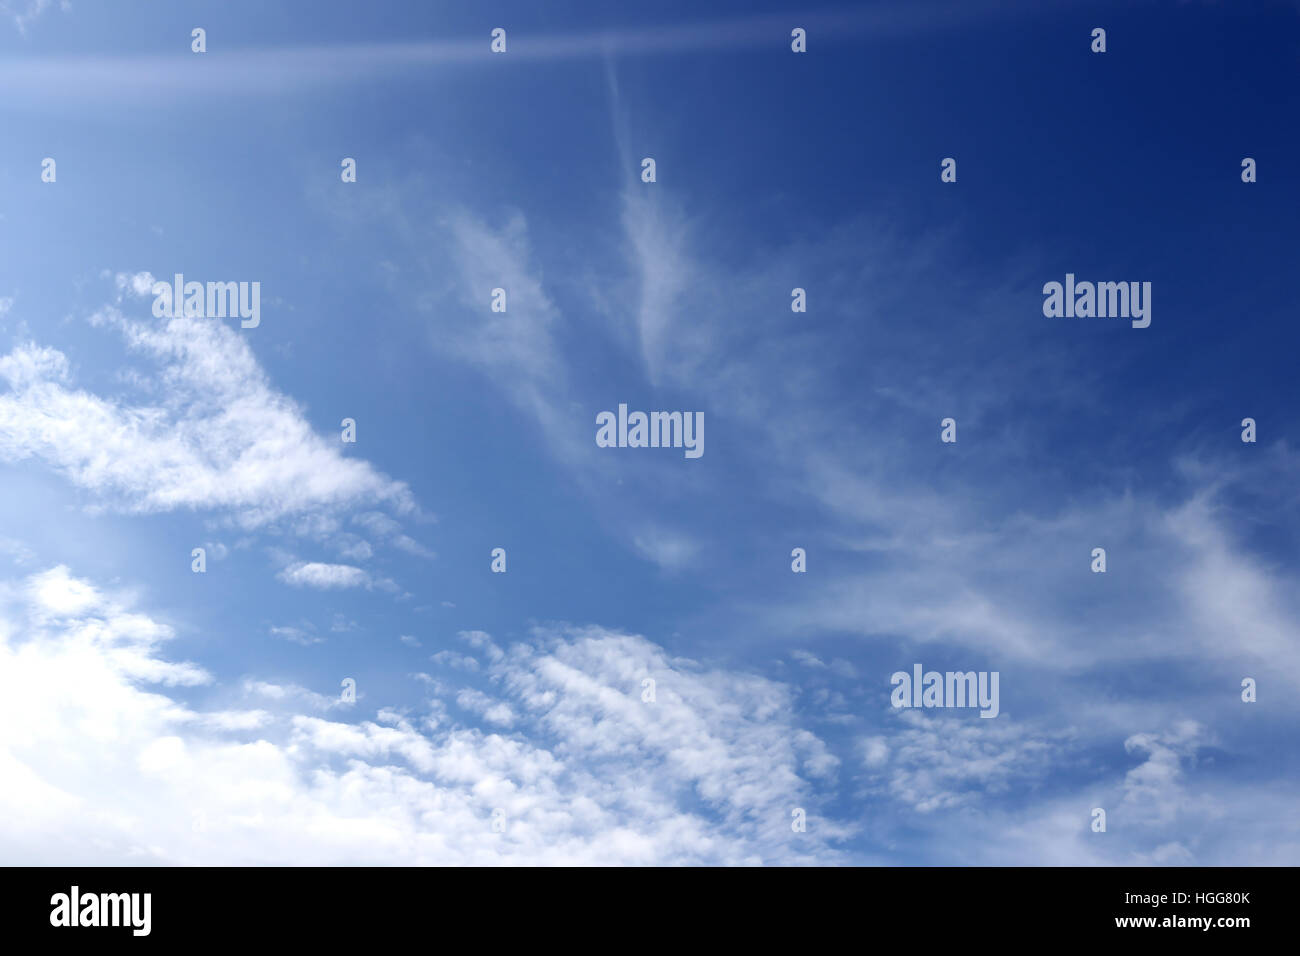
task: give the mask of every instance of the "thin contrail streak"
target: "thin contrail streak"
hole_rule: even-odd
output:
[[[342,46],[222,50],[219,37],[209,37],[209,52],[102,57],[45,56],[0,60],[0,96],[10,108],[58,101],[101,101],[133,96],[149,101],[195,95],[265,95],[273,88],[277,94],[311,92],[325,86],[389,77],[429,67],[496,67],[516,62],[560,61],[712,51],[787,50],[793,26],[808,30],[810,50],[835,46],[862,36],[883,40],[919,33],[957,29],[973,20],[1043,9],[1043,4],[988,5],[970,0],[946,2],[889,4],[851,10],[795,13],[690,23],[664,27],[628,28],[581,33],[533,35],[508,32],[508,50],[503,56],[490,53],[488,34],[481,37],[413,42],[371,43]]]

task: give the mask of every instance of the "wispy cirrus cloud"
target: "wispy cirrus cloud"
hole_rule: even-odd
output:
[[[30,26],[48,10],[55,6],[55,0],[0,0],[0,14],[9,17],[20,34],[26,36]],[[71,10],[72,6],[69,0],[59,0],[58,7],[65,13]]]
[[[132,355],[148,360],[137,381],[149,395],[138,401],[100,395],[74,386],[73,364],[63,351],[29,342],[0,357],[0,378],[8,387],[0,396],[0,460],[39,459],[89,494],[96,505],[137,514],[186,510],[224,513],[245,528],[260,528],[288,518],[307,534],[316,526],[332,532],[336,523],[333,512],[385,505],[403,516],[420,513],[407,484],[383,475],[366,462],[343,455],[339,443],[316,434],[297,403],[274,387],[241,333],[217,320],[190,317],[148,322],[131,320],[113,305],[93,315],[91,326],[117,331]],[[119,300],[144,297],[152,285],[152,276],[118,276]],[[388,525],[383,534],[407,550],[420,551],[420,546]]]

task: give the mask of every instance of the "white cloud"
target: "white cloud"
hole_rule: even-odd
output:
[[[378,538],[401,550],[420,557],[431,558],[435,557],[435,553],[401,531],[401,524],[382,512],[368,511],[353,516],[353,522],[364,527]]]
[[[20,34],[26,36],[28,27],[44,13],[52,4],[53,0],[0,0],[0,12],[9,16]],[[70,8],[69,0],[62,0],[60,7],[66,13]]]
[[[667,570],[679,570],[690,565],[700,550],[699,543],[686,535],[660,528],[647,528],[633,538],[633,542],[638,552],[644,557]]]
[[[551,335],[559,315],[530,266],[531,251],[523,215],[515,212],[498,231],[462,212],[449,219],[459,270],[459,292],[465,305],[479,314],[479,322],[455,324],[441,340],[441,345],[469,362],[489,370],[511,373],[506,383],[526,407],[540,399],[539,392],[555,387],[561,378],[562,365]],[[493,311],[489,308],[493,288],[503,288],[508,298],[506,311]]]
[[[646,639],[593,627],[547,629],[504,650],[483,631],[463,634],[497,693],[425,679],[433,696],[425,715],[378,707],[374,719],[336,697],[289,683],[249,677],[237,691],[257,705],[244,707],[200,668],[162,657],[171,629],[61,566],[0,585],[0,669],[7,687],[0,701],[0,856],[13,863],[80,864],[590,863],[645,864],[845,861],[864,859],[834,849],[848,827],[816,809],[841,767],[824,740],[794,720],[794,689],[761,677],[674,658]],[[1157,733],[1128,734],[1124,746],[1140,760],[1125,772],[1097,776],[1025,807],[1007,795],[1047,785],[1062,761],[1086,773],[1070,736],[1007,721],[965,720],[906,712],[897,716],[892,733],[862,739],[858,783],[867,798],[896,800],[912,813],[910,854],[942,862],[1040,864],[1269,862],[1282,865],[1300,860],[1300,834],[1288,818],[1289,797],[1268,781],[1213,781],[1194,791],[1190,774],[1209,735],[1189,720]],[[212,709],[186,705],[166,690],[183,684],[223,701]],[[1098,836],[1087,829],[1091,806],[1107,806],[1111,833]],[[450,719],[442,697],[484,720],[483,728]],[[789,809],[809,809],[809,833],[790,833]],[[869,829],[892,826],[880,803],[869,803]],[[656,679],[656,702],[641,700],[643,677]],[[491,813],[506,812],[506,834],[491,831]],[[356,723],[330,719],[333,712],[359,713]],[[971,829],[969,811],[979,805],[980,827]]]
[[[808,651],[801,649],[795,649],[790,652],[790,656],[799,663],[806,667],[817,669],[822,669],[826,667],[825,663],[815,655]]]
[[[277,575],[279,579],[294,586],[327,589],[364,587],[370,586],[371,580],[369,574],[356,566],[315,562],[297,562],[281,570]]]
[[[363,539],[344,534],[339,534],[333,538],[333,543],[341,557],[353,561],[364,561],[373,557],[373,549],[369,543]]]
[[[482,650],[490,662],[496,663],[503,659],[505,653],[492,639],[486,632],[474,630],[459,632],[458,637],[474,648]]]
[[[1004,718],[998,720],[966,719],[962,716],[933,716],[906,709],[895,713],[902,726],[888,738],[874,737],[864,743],[864,763],[880,783],[870,786],[868,792],[884,793],[923,814],[981,802],[986,795],[1008,792],[1013,784],[1030,784],[1044,777],[1062,754],[1063,735],[1039,732]]]
[[[285,94],[319,93],[324,85],[354,83],[372,77],[388,77],[401,72],[424,74],[431,65],[465,68],[483,68],[482,43],[476,38],[446,38],[422,42],[398,41],[253,49],[233,49],[224,54],[230,63],[230,72],[188,68],[189,55],[58,56],[0,60],[0,93],[26,100],[102,101],[128,99],[151,93],[159,97],[261,96],[271,86]],[[601,26],[582,32],[532,33],[525,43],[511,47],[510,56],[523,61],[601,60],[616,56],[641,56],[702,50],[769,49],[774,35],[789,31],[787,18],[769,13],[617,30]],[[897,3],[874,5],[869,9],[800,14],[802,24],[830,42],[865,33],[890,36],[931,31],[937,23],[950,24],[991,15],[987,6],[970,2],[946,7],[941,18],[926,4]],[[11,14],[22,32],[53,0],[0,0],[0,11]],[[166,75],[171,82],[160,86],[157,77]],[[61,10],[71,9],[70,0],[61,0]]]
[[[544,633],[493,657],[489,672],[505,696],[448,687],[466,707],[514,728],[509,736],[449,722],[435,701],[421,731],[408,716],[383,707],[375,719],[346,724],[320,716],[337,701],[299,686],[249,678],[242,689],[262,705],[197,711],[167,695],[165,684],[212,681],[192,665],[172,663],[157,654],[171,630],[60,567],[0,588],[0,669],[7,681],[0,705],[0,856],[13,863],[323,864],[328,863],[555,863],[624,864],[796,862],[832,857],[833,823],[816,821],[814,795],[798,768],[823,775],[834,770],[818,738],[790,723],[788,689],[757,677],[716,670],[673,659],[642,638],[595,629]],[[789,832],[789,807],[807,806],[815,824],[806,835]],[[641,702],[639,676],[650,671],[660,680],[657,704]],[[468,632],[466,642],[485,655],[500,648],[483,632]],[[493,833],[490,815],[498,807],[506,813],[506,833]]]
[[[1214,506],[1210,492],[1198,492],[1173,505],[1133,494],[1095,497],[1048,518],[1017,513],[1001,519],[935,511],[926,521],[908,514],[897,527],[900,536],[882,539],[868,572],[855,565],[813,581],[806,597],[757,613],[777,634],[843,631],[869,636],[899,635],[928,653],[991,655],[994,661],[1027,663],[1045,674],[1075,674],[1097,666],[1128,666],[1144,660],[1171,666],[1188,661],[1245,666],[1275,674],[1292,686],[1300,686],[1300,653],[1289,622],[1300,612],[1288,575],[1259,562],[1239,544]],[[1111,566],[1105,575],[1090,573],[1090,548],[1104,537]],[[1285,477],[1249,475],[1258,486],[1283,481]],[[835,510],[842,521],[854,520],[848,511]],[[1074,610],[1089,607],[1086,618]]]
[[[863,740],[861,744],[863,760],[868,768],[877,768],[883,766],[889,758],[889,747],[885,738],[880,736],[873,736]]]
[[[14,564],[21,566],[31,564],[37,557],[36,553],[19,540],[12,538],[0,536],[0,554],[5,554],[9,556]]]
[[[277,702],[283,706],[304,706],[316,711],[325,711],[350,706],[350,702],[343,700],[341,694],[337,696],[324,695],[292,683],[283,684],[248,678],[241,683],[244,696],[260,697],[264,700]]]
[[[480,715],[490,724],[507,728],[515,724],[515,714],[508,705],[472,688],[463,688],[456,696],[457,705],[463,709]]]
[[[579,753],[621,766],[638,781],[648,773],[662,775],[665,783],[688,786],[732,827],[761,842],[785,843],[791,806],[807,806],[814,796],[811,787],[800,775],[801,751],[813,759],[819,775],[830,767],[788,721],[793,702],[790,688],[755,675],[698,668],[692,661],[670,660],[658,646],[638,637],[596,628],[538,631],[538,645],[514,645],[491,673],[499,675],[522,710],[559,739],[557,754]],[[641,682],[646,676],[656,680],[656,702],[641,700]],[[823,836],[846,832],[827,820],[819,826]]]
[[[1179,722],[1171,731],[1161,734],[1141,733],[1130,736],[1123,744],[1129,754],[1146,754],[1146,760],[1126,773],[1122,804],[1131,817],[1144,818],[1157,823],[1167,823],[1173,820],[1186,805],[1187,799],[1182,786],[1184,760],[1194,760],[1196,752],[1205,739],[1204,729],[1194,721],[1185,720]]]
[[[430,659],[438,664],[468,671],[478,671],[480,665],[476,658],[449,650],[443,650],[431,655]]]
[[[230,512],[246,527],[256,527],[286,516],[303,516],[362,505],[385,504],[403,514],[418,510],[406,485],[384,476],[364,462],[342,454],[339,443],[316,434],[293,401],[273,388],[241,332],[215,319],[180,318],[140,324],[110,306],[94,316],[91,324],[117,329],[133,352],[154,362],[161,400],[135,405],[72,388],[69,358],[56,349],[22,344],[0,359],[0,376],[10,387],[0,398],[0,460],[38,458],[110,506],[141,513],[193,509]],[[135,280],[122,280],[123,292],[134,294]]]
[[[264,710],[242,710],[240,711],[223,711],[204,714],[201,718],[202,724],[217,730],[227,731],[240,730],[248,731],[257,729],[270,723],[272,716]]]
[[[271,635],[305,646],[323,643],[325,639],[299,627],[289,626],[273,626],[268,630]]]

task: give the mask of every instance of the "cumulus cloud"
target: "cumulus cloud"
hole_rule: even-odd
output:
[[[507,728],[515,723],[515,715],[508,705],[472,688],[465,688],[458,693],[456,699],[457,705],[463,709],[480,715],[490,724]]]
[[[817,737],[790,721],[790,689],[756,676],[713,669],[672,657],[644,638],[592,628],[542,631],[504,651],[483,631],[464,635],[502,694],[438,685],[484,725],[449,721],[439,699],[424,718],[384,708],[352,724],[328,718],[335,698],[299,686],[249,677],[242,686],[243,707],[203,669],[162,656],[172,629],[61,566],[2,586],[0,664],[8,689],[0,698],[0,855],[15,863],[547,863],[632,864],[794,862],[837,858],[830,821],[797,835],[789,830],[790,807],[816,808],[809,778],[834,769]],[[207,710],[182,703],[167,691],[177,685],[205,687],[226,705]],[[640,679],[650,673],[660,682],[656,703],[642,702]],[[494,833],[490,819],[497,808],[505,813],[506,831]]]
[[[355,566],[314,562],[297,562],[281,570],[276,577],[293,586],[327,589],[365,587],[371,585],[370,576],[363,570]]]

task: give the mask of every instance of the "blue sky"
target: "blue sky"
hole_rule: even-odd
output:
[[[1296,864],[1297,638],[1295,292],[1300,10],[1286,3],[879,3],[799,9],[772,3],[657,4],[649,11],[595,4],[0,2],[0,656],[1,858],[18,863],[439,863]],[[1081,280],[1152,282],[1150,327],[1110,318],[1045,318],[1042,287],[1072,272]],[[190,280],[260,282],[262,321],[154,317],[152,283],[181,272]],[[596,447],[596,414],[618,408],[703,411],[706,451]],[[925,669],[1000,673],[1000,713],[891,707],[892,673]],[[808,52],[790,51],[792,28],[807,29]],[[807,549],[807,573],[791,573],[792,548]],[[957,182],[940,182],[942,158],[957,159]],[[192,28],[206,29],[207,53],[190,52]],[[1094,547],[1107,549],[1106,574],[1089,570]],[[1107,29],[1107,52],[1090,52],[1093,28]],[[1258,182],[1242,183],[1242,158],[1257,160]],[[1241,442],[1242,418],[1257,420],[1258,441]]]

